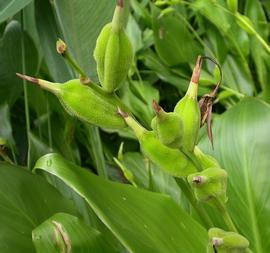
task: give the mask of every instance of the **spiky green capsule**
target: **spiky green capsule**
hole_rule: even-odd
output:
[[[172,112],[167,113],[158,105],[156,101],[153,101],[153,107],[156,114],[151,123],[151,124],[153,128],[156,132],[157,136],[161,142],[162,143],[172,148],[180,148],[182,144],[183,130],[183,124],[182,120],[176,113]]]
[[[40,87],[49,91],[56,95],[60,101],[63,106],[69,114],[89,123],[105,128],[114,129],[121,129],[127,126],[122,118],[117,112],[119,107],[123,109],[123,105],[120,102],[115,95],[109,94],[103,91],[98,85],[92,84],[90,86],[82,84],[79,79],[71,80],[62,84],[57,83],[53,83],[43,80],[34,78],[19,74],[16,75],[31,82],[37,83]]]
[[[195,172],[196,168],[191,161],[187,158],[185,154],[178,149],[174,149],[162,144],[153,131],[149,131],[144,128],[130,116],[120,110],[119,112],[124,118],[126,122],[133,130],[135,134],[138,139],[143,153],[154,163],[162,169],[167,173],[174,176],[179,177],[183,177]]]
[[[225,204],[227,200],[226,189],[227,191],[227,172],[224,170],[217,167],[213,167],[206,169],[201,172],[195,173],[188,176],[188,181],[191,186],[194,190],[195,195],[196,199],[200,201],[207,202],[213,206],[219,208],[221,204]]]
[[[193,72],[192,78],[187,91],[185,95],[175,106],[174,111],[182,118],[183,124],[183,131],[184,133],[182,146],[188,151],[193,152],[194,146],[196,145],[199,131],[200,127],[200,123],[201,117],[199,105],[197,99],[198,86],[198,82],[200,74],[201,64],[201,59],[202,58],[198,57],[196,65]]]
[[[207,249],[207,253],[216,253],[214,252],[221,253],[244,253],[248,252],[249,242],[246,238],[239,234],[235,232],[228,232],[218,228],[212,228],[208,231],[209,241]]]
[[[97,40],[96,45],[94,52],[94,57],[96,61],[97,65],[97,70],[100,83],[104,90],[108,92],[112,92],[119,88],[123,83],[127,76],[128,72],[133,60],[133,51],[131,43],[127,35],[124,30],[124,20],[125,16],[124,9],[122,5],[117,5],[115,11],[114,16],[112,22],[104,26]]]

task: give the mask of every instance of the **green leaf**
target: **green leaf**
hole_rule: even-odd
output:
[[[64,39],[71,51],[74,57],[85,72],[92,77],[96,77],[96,65],[93,57],[93,53],[97,38],[103,26],[112,19],[113,12],[115,5],[115,1],[101,0],[79,0],[81,1],[73,0],[66,1],[64,0],[55,0],[53,3],[60,26],[61,30],[63,31]]]
[[[0,104],[6,102],[10,104],[14,103],[21,93],[23,88],[22,81],[16,76],[15,72],[22,72],[22,53],[21,44],[23,36],[21,29],[20,23],[16,21],[11,21],[6,27],[3,37],[0,44],[0,88],[2,92],[0,94]],[[34,44],[33,40],[29,37],[27,33],[24,33],[25,45],[26,72],[30,75],[34,75],[36,73],[38,64],[38,58],[37,51]]]
[[[214,132],[214,152],[210,147],[209,142],[206,137],[202,142],[202,147],[210,154],[214,155],[228,173],[228,203],[229,211],[240,233],[248,238],[254,252],[266,253],[270,252],[270,245],[269,241],[270,231],[270,195],[269,172],[270,162],[269,158],[270,142],[269,136],[270,122],[270,106],[262,101],[252,98],[248,98],[243,100],[225,113],[215,121],[213,126]]]
[[[169,195],[176,203],[180,204],[181,196],[181,192],[178,185],[173,177],[165,173],[160,169],[156,166],[150,162],[150,168],[151,172],[147,171],[145,164],[145,159],[141,153],[135,152],[128,152],[123,155],[123,163],[125,167],[133,173],[135,182],[142,188],[148,189],[150,188],[151,190]],[[151,180],[149,177],[149,173],[151,173]]]
[[[158,17],[158,12],[157,14],[155,9],[153,12],[153,26],[155,46],[158,54],[163,61],[169,66],[175,66],[182,63],[195,62],[196,58],[202,51],[183,21],[179,18],[172,15],[168,16]]]
[[[37,253],[48,253],[71,252],[75,253],[82,252],[106,252],[110,253],[114,252],[106,243],[102,235],[99,231],[88,226],[82,221],[76,217],[65,213],[59,213],[54,215],[33,230],[32,234],[33,242],[35,246]]]
[[[13,0],[3,0],[1,1],[0,2],[0,23],[4,21],[18,12],[33,0],[19,0],[21,1]]]
[[[154,100],[159,101],[159,93],[157,89],[153,87],[152,87],[150,83],[146,81],[145,82],[135,81],[131,80],[129,83],[124,86],[122,90],[121,99],[130,109],[133,114],[140,119],[140,120],[146,127],[150,127],[151,121],[154,116],[154,113],[152,107],[152,101]]]
[[[246,69],[242,63],[242,59],[236,56],[227,55],[226,60],[223,66],[224,77],[224,81],[228,87],[229,87],[243,94],[250,96],[252,96],[254,92],[253,87],[253,82],[252,77],[249,71],[249,69]]]
[[[39,176],[33,174],[21,167],[12,166],[4,163],[0,163],[0,246],[0,253],[22,253],[20,252],[35,253],[32,242],[31,235],[32,230],[41,223],[56,212],[65,212],[73,214],[77,214],[76,213],[70,202],[62,197],[58,191]]]
[[[54,175],[61,179],[75,191],[85,198],[86,200],[99,217],[112,231],[121,242],[132,252],[140,253],[159,252],[184,252],[188,249],[189,253],[204,253],[207,242],[207,232],[195,221],[167,196],[149,192],[126,185],[110,182],[94,175],[87,171],[65,160],[59,154],[50,154],[38,159],[34,170],[41,169]]]

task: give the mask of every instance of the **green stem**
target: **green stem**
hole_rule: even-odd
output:
[[[225,90],[229,91],[239,98],[244,98],[245,96],[245,95],[237,91],[226,86],[222,85],[222,87],[221,88]]]
[[[214,225],[210,218],[208,214],[203,207],[199,206],[199,205],[193,193],[186,180],[181,178],[174,178],[181,189],[181,190],[185,195],[189,201],[190,203],[197,212],[199,216],[207,228],[208,229],[212,227],[214,227]]]
[[[50,151],[54,150],[53,149],[52,138],[51,121],[50,106],[48,98],[48,93],[47,96],[47,106],[48,120],[47,125],[48,123],[48,129],[49,145]]]
[[[30,163],[31,161],[31,150],[30,131],[31,131],[30,126],[30,116],[29,112],[28,93],[28,87],[25,80],[23,80],[24,99],[25,114],[26,122],[27,139],[28,143],[27,162],[27,166],[29,170],[31,165]],[[25,61],[25,50],[24,31],[24,14],[22,9],[21,14],[21,24],[22,38],[21,42],[22,58],[22,71],[24,75],[26,70]]]
[[[198,172],[202,171],[203,169],[201,165],[195,155],[184,148],[182,146],[182,152],[189,158],[196,168]]]
[[[67,50],[63,55],[63,56],[74,70],[78,72],[81,76],[81,77],[86,78],[87,78],[87,76],[76,61],[75,60],[70,54]]]
[[[206,45],[203,40],[202,40],[197,32],[192,26],[186,19],[186,18],[182,16],[184,15],[182,15],[178,13],[177,14],[188,27],[194,35],[199,42],[209,53],[213,58],[217,58],[216,57],[214,53],[211,49],[211,48]]]
[[[0,157],[2,157],[4,161],[5,161],[13,165],[14,163],[3,151],[0,146]]]
[[[16,164],[17,166],[17,163],[18,165],[16,156],[13,145],[11,145],[10,150],[11,148],[11,153],[13,158],[14,164]]]
[[[148,180],[149,178],[148,185],[148,189],[151,191],[153,191],[154,187],[153,189],[153,179],[152,175],[151,162],[147,157],[144,157],[144,162],[146,170],[148,173]]]
[[[230,231],[236,232],[238,233],[236,226],[235,226],[233,221],[232,220],[230,215],[225,204],[219,200],[217,199],[216,198],[218,209],[221,213],[223,219],[225,223]]]
[[[270,55],[270,46],[268,44],[254,28],[253,26],[249,26],[251,25],[247,22],[245,22],[245,25],[253,32],[255,36],[258,40],[263,46]],[[228,10],[221,5],[216,3],[216,5],[224,11],[228,13],[233,16],[240,21],[244,22],[242,21],[244,20],[240,20],[238,16],[234,13]]]
[[[269,54],[270,54],[270,47],[266,41],[262,38],[260,34],[255,31],[255,35],[254,33],[255,36],[264,47]]]

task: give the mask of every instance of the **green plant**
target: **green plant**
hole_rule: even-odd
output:
[[[0,156],[4,161],[0,163],[0,251],[4,253],[23,252],[171,252],[196,253],[269,252],[269,193],[268,174],[270,141],[266,138],[270,124],[268,73],[269,46],[267,42],[269,6],[258,1],[144,1],[130,0],[132,14],[127,18],[126,13],[121,18],[128,20],[125,32],[122,21],[120,30],[126,45],[111,42],[98,36],[112,18],[115,1],[95,0],[72,0],[68,3],[58,0],[53,2],[37,0],[22,10],[30,0],[3,2],[4,9],[0,11],[0,31],[2,38],[0,60],[1,67],[0,78],[1,91],[0,96]],[[223,75],[206,60],[215,57],[222,65]],[[37,86],[25,84],[27,79],[52,92],[45,92]],[[118,10],[125,6],[127,2],[118,1]],[[15,72],[22,73],[23,82],[15,76]],[[199,57],[194,68],[193,64],[198,54],[211,56]],[[118,41],[120,34],[115,33],[112,40]],[[120,57],[125,47],[128,57]],[[39,80],[23,74],[43,77]],[[132,58],[130,48],[131,43],[135,54]],[[118,74],[117,64],[124,68]],[[12,20],[6,19],[20,11]],[[107,55],[107,47],[114,49]],[[25,115],[20,112],[23,104]],[[207,137],[207,133],[212,143],[212,148]],[[59,55],[55,52],[55,41]],[[211,124],[213,114],[213,134]],[[208,131],[203,126],[206,122]]]

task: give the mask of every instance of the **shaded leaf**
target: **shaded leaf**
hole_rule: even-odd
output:
[[[22,35],[20,23],[16,21],[11,21],[6,27],[3,37],[0,44],[0,52],[1,50],[0,59],[0,88],[3,92],[0,93],[0,104],[6,102],[13,104],[21,93],[23,88],[22,83],[15,74],[17,72],[22,72],[22,50],[21,46],[23,35]],[[38,58],[37,51],[35,47],[34,43],[27,33],[24,33],[25,45],[25,56],[26,72],[30,75],[35,75],[38,65]]]
[[[108,247],[101,233],[97,230],[88,226],[82,221],[76,217],[65,213],[59,213],[54,215],[33,230],[32,234],[33,240],[37,253],[48,253],[71,252],[75,253],[82,252],[105,252],[103,253],[116,252],[112,249]]]
[[[0,3],[0,23],[4,21],[18,12],[22,9],[33,0],[19,0],[21,1],[13,0],[2,0]]]
[[[39,176],[31,174],[31,173],[23,168],[0,163],[0,246],[0,253],[19,253],[24,252],[31,253],[35,252],[32,242],[31,233],[33,229],[56,212],[65,212],[73,214],[76,213],[70,202],[62,197],[58,191]]]
[[[155,46],[157,52],[161,59],[169,66],[175,66],[181,63],[193,62],[202,51],[183,21],[175,16],[171,15],[160,17],[158,17],[159,13],[154,9],[153,14],[153,26]]]

